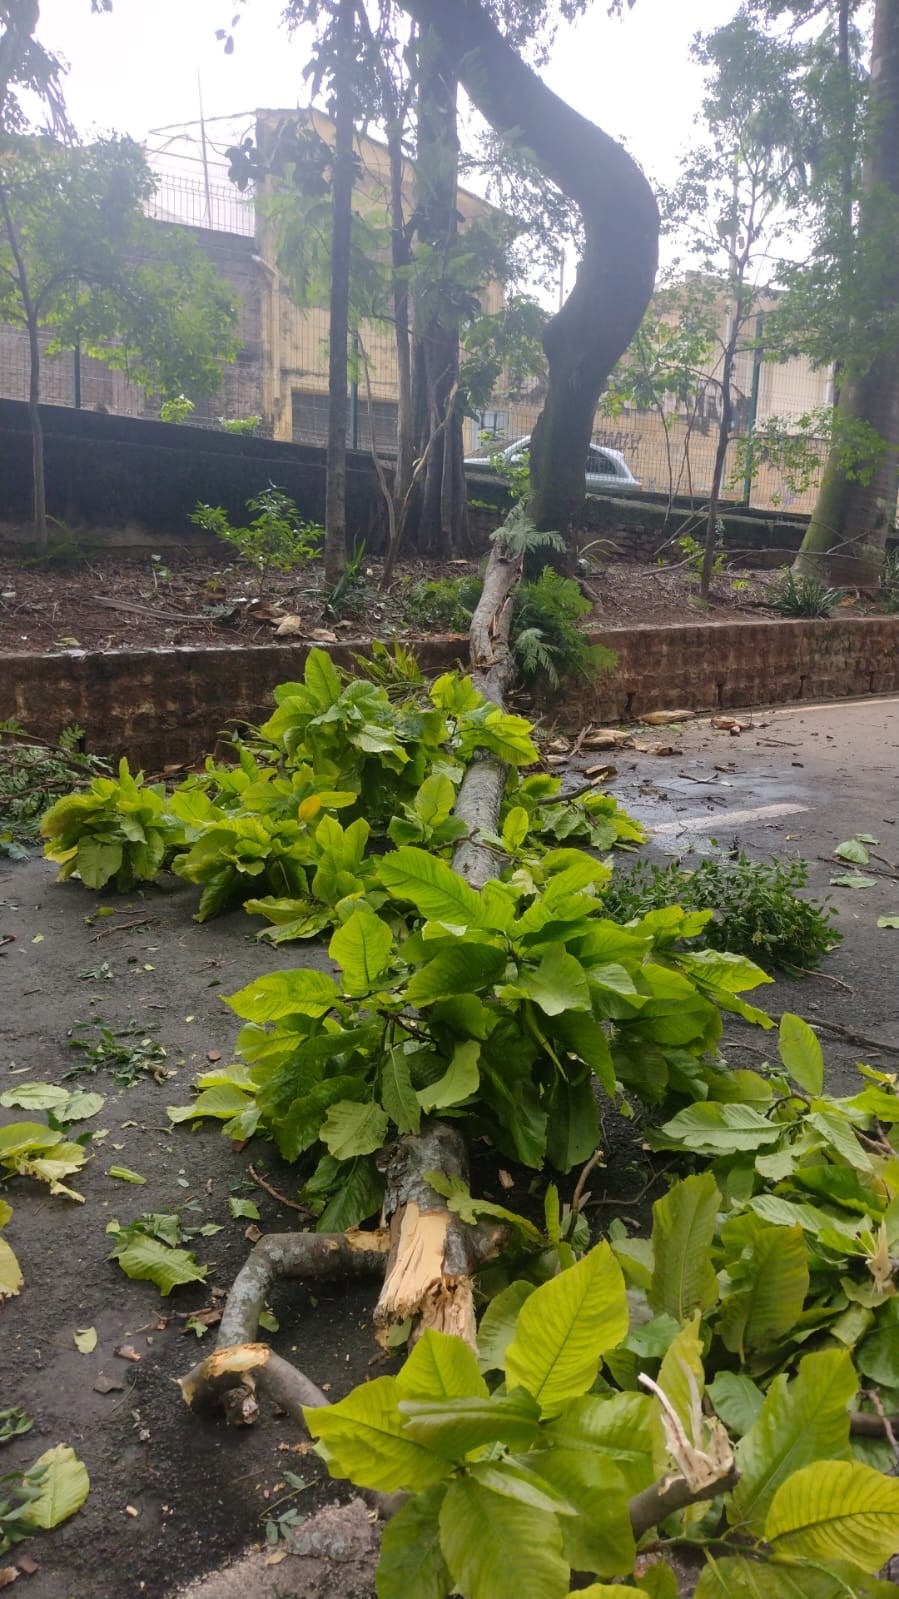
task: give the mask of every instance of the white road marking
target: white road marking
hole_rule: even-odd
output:
[[[800,813],[810,808],[802,804],[778,803],[759,808],[723,811],[712,814],[685,817],[649,828],[651,835],[670,834],[684,831],[697,832]]]

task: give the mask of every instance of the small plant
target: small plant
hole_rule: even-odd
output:
[[[801,898],[798,891],[806,885],[808,873],[805,861],[776,861],[769,863],[751,861],[742,853],[735,859],[705,859],[693,870],[678,862],[662,867],[640,861],[629,873],[617,876],[604,892],[605,913],[618,922],[629,922],[652,911],[677,904],[687,910],[711,910],[715,913],[702,930],[701,939],[711,948],[749,956],[764,965],[790,970],[811,968],[843,938],[833,925],[834,912],[824,903]]]
[[[887,611],[892,612],[899,611],[899,549],[894,548],[886,552],[879,579],[879,594],[880,602]]]
[[[507,457],[503,451],[494,447],[487,452],[490,467],[503,481],[511,494],[513,502],[518,503],[526,501],[530,493],[531,476],[529,448],[525,447],[512,458]]]
[[[24,846],[39,842],[41,815],[58,796],[109,770],[106,762],[79,749],[84,730],[76,726],[65,728],[55,744],[28,734],[20,724],[12,720],[0,723],[0,854],[19,860],[27,854]]]
[[[219,418],[219,424],[223,431],[233,435],[244,436],[255,436],[258,432],[261,422],[261,415],[252,415],[244,418],[235,418],[227,419],[223,417]]]
[[[189,420],[195,409],[195,403],[182,393],[166,400],[160,405],[160,420],[168,423],[183,424]]]
[[[704,558],[704,542],[686,533],[677,537],[674,542],[685,558],[690,570],[698,575],[701,574]],[[712,575],[718,575],[723,571],[725,562],[724,539],[724,522],[719,518],[716,524],[716,550],[712,567]]]
[[[563,677],[574,677],[586,682],[592,680],[599,671],[611,669],[616,659],[612,652],[590,644],[577,625],[577,619],[591,610],[590,602],[583,595],[576,581],[562,576],[546,566],[539,578],[521,583],[515,597],[512,628],[512,645],[519,674],[529,684],[542,676],[552,689],[558,689]]]
[[[352,554],[347,558],[344,568],[331,591],[326,595],[324,609],[329,615],[336,616],[359,611],[364,604],[366,593],[366,584],[362,566],[365,555],[365,542],[357,539],[354,543]]]
[[[64,795],[41,817],[40,830],[46,840],[45,855],[60,864],[60,881],[78,875],[88,888],[102,888],[112,880],[119,891],[128,891],[137,880],[154,878],[162,867],[175,836],[170,819],[165,815],[165,789],[163,784],[145,785],[142,772],[132,776],[125,757],[119,763],[118,778],[94,777],[86,791]]]
[[[482,584],[480,577],[471,575],[415,582],[410,584],[406,600],[406,614],[408,622],[424,629],[462,633],[468,629],[481,592]]]
[[[248,511],[255,514],[247,527],[237,527],[231,523],[223,507],[199,503],[190,517],[191,522],[227,542],[256,569],[261,588],[269,571],[291,572],[315,559],[324,533],[322,527],[301,520],[296,504],[282,489],[270,484],[261,494],[247,502]]]
[[[828,617],[832,609],[848,597],[848,592],[845,588],[829,587],[813,576],[797,574],[790,568],[781,580],[770,588],[766,597],[767,604],[782,614],[795,617]]]

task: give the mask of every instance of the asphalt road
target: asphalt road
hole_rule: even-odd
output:
[[[897,1054],[881,1054],[833,1035],[824,1052],[837,1071],[862,1057],[889,1070],[899,1069],[899,929],[877,928],[878,916],[899,914],[899,697],[883,697],[731,715],[746,724],[738,736],[714,728],[707,716],[677,726],[641,728],[636,739],[650,746],[675,747],[675,755],[623,750],[613,757],[619,770],[608,787],[651,830],[651,853],[658,858],[707,852],[736,844],[758,860],[789,854],[803,858],[809,866],[808,894],[832,900],[844,942],[822,962],[822,974],[768,988],[760,998],[771,1010],[796,1009],[812,1020],[817,1016],[891,1044]],[[834,858],[833,848],[859,832],[875,836],[869,867],[852,867]],[[877,878],[875,887],[860,890],[830,885],[832,877],[855,871]],[[588,767],[606,756],[579,756],[577,766]]]

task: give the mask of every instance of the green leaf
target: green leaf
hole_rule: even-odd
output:
[[[40,1477],[40,1495],[28,1504],[20,1523],[31,1528],[49,1530],[56,1527],[75,1513],[86,1500],[90,1487],[88,1471],[69,1446],[57,1445],[40,1456],[29,1469],[28,1476],[32,1479]]]
[[[615,1584],[595,1583],[568,1595],[566,1599],[646,1599],[646,1590],[627,1585]]]
[[[504,846],[510,854],[514,854],[524,842],[527,836],[529,825],[528,813],[523,806],[514,806],[509,811],[503,822],[502,831],[502,838]]]
[[[830,882],[831,886],[843,886],[856,890],[869,889],[877,886],[877,879],[872,877],[860,874],[851,874],[847,873],[831,877]]]
[[[459,943],[444,949],[412,975],[407,988],[407,997],[410,1004],[419,1006],[456,995],[467,995],[491,985],[503,974],[507,959],[505,951],[488,944],[471,944]]]
[[[814,1462],[849,1456],[849,1406],[859,1387],[849,1354],[844,1350],[826,1350],[806,1356],[800,1363],[798,1374],[791,1383],[781,1374],[771,1384],[756,1423],[737,1445],[736,1460],[740,1478],[727,1506],[730,1523],[764,1537],[767,1514],[778,1487],[796,1471]]]
[[[88,1119],[99,1112],[105,1103],[105,1095],[79,1090],[69,1091],[58,1085],[46,1083],[28,1083],[4,1092],[0,1097],[0,1105],[7,1107],[15,1106],[32,1110],[51,1110],[54,1120],[59,1123]]]
[[[304,669],[304,682],[318,709],[323,710],[327,709],[340,697],[341,685],[339,676],[328,653],[318,648],[312,648],[307,656]]]
[[[845,1461],[819,1461],[793,1473],[777,1490],[767,1515],[764,1536],[776,1552],[821,1561],[850,1561],[872,1575],[899,1550],[899,1481],[860,1463]]]
[[[889,914],[891,915],[879,916],[876,924],[878,928],[888,928],[892,929],[899,928],[899,914]]]
[[[396,1380],[398,1393],[403,1400],[452,1400],[458,1398],[487,1398],[488,1391],[473,1351],[457,1337],[428,1329],[423,1334],[411,1352]]]
[[[529,1454],[528,1464],[575,1508],[577,1513],[573,1522],[566,1517],[561,1524],[564,1556],[573,1569],[590,1571],[600,1576],[613,1576],[632,1569],[636,1558],[636,1550],[628,1510],[628,1490],[622,1473],[608,1460],[600,1461],[584,1452],[556,1447],[548,1451]]]
[[[121,867],[123,859],[123,846],[119,843],[104,842],[92,836],[81,837],[77,849],[76,864],[78,873],[87,888],[97,890],[101,888],[114,877]]]
[[[630,1494],[637,1494],[655,1481],[663,1458],[664,1444],[656,1401],[643,1393],[626,1392],[603,1398],[589,1394],[575,1399],[565,1406],[560,1416],[544,1427],[545,1436],[556,1446],[568,1451],[581,1449],[589,1460],[595,1458],[599,1471],[606,1461],[613,1463],[624,1479]]]
[[[481,1485],[500,1495],[513,1499],[538,1511],[547,1511],[554,1515],[573,1518],[577,1515],[574,1506],[551,1486],[546,1479],[536,1474],[531,1468],[534,1457],[532,1453],[517,1459],[508,1455],[476,1462],[469,1467],[471,1477]]]
[[[112,1165],[106,1174],[111,1178],[119,1180],[135,1185],[141,1185],[146,1183],[147,1179],[143,1176],[124,1166],[120,1165]]]
[[[357,1486],[388,1492],[404,1489],[416,1492],[442,1481],[449,1474],[449,1464],[414,1442],[404,1434],[404,1420],[398,1408],[400,1394],[395,1378],[385,1376],[361,1385],[332,1407],[304,1409],[304,1417],[311,1436],[319,1441],[319,1452],[326,1461],[332,1476],[349,1478]]]
[[[797,1225],[791,1228],[765,1227],[755,1233],[747,1259],[741,1259],[739,1276],[732,1275],[739,1286],[722,1300],[719,1329],[725,1347],[745,1359],[745,1352],[768,1349],[776,1345],[779,1338],[792,1330],[800,1315],[809,1286],[809,1267],[802,1229]]]
[[[454,1480],[447,1490],[439,1515],[441,1547],[455,1587],[468,1599],[523,1599],[563,1599],[568,1590],[569,1568],[562,1555],[562,1538],[557,1518],[548,1512],[539,1511],[506,1496],[495,1493],[469,1476]]]
[[[865,865],[869,863],[869,852],[865,846],[858,837],[854,837],[836,846],[833,852],[836,857],[856,864]]]
[[[378,867],[381,880],[393,898],[408,901],[426,918],[462,928],[479,925],[481,909],[479,896],[465,881],[440,859],[419,848],[404,846],[384,856]]]
[[[339,1188],[329,1200],[316,1223],[317,1230],[327,1233],[345,1231],[377,1213],[382,1201],[384,1185],[383,1180],[370,1157],[359,1157],[341,1171]]]
[[[683,1179],[653,1205],[653,1224],[652,1237],[654,1264],[648,1300],[654,1310],[671,1314],[680,1323],[686,1323],[696,1309],[708,1309],[718,1298],[718,1280],[709,1256],[721,1197],[711,1172]]]
[[[375,1583],[378,1599],[445,1599],[453,1584],[440,1547],[439,1514],[445,1492],[444,1486],[439,1484],[424,1493],[415,1496],[385,1523]]]
[[[637,1580],[638,1590],[641,1596],[649,1596],[649,1599],[679,1599],[680,1588],[674,1571],[664,1560],[657,1559],[650,1565],[641,1562],[643,1568]]]
[[[17,1257],[11,1247],[4,1239],[0,1239],[0,1307],[4,1298],[17,1296],[25,1282]]]
[[[730,1431],[740,1436],[748,1432],[758,1418],[764,1399],[763,1393],[746,1374],[724,1371],[718,1373],[712,1382],[707,1385],[707,1393],[716,1412]]]
[[[525,1301],[535,1290],[535,1285],[525,1281],[517,1281],[510,1284],[491,1300],[479,1324],[477,1334],[480,1368],[485,1371],[500,1369],[504,1367],[506,1351],[514,1336],[518,1315]]]
[[[421,1107],[411,1081],[409,1057],[400,1047],[393,1047],[386,1051],[381,1065],[380,1096],[384,1108],[400,1133],[418,1133],[421,1119]]]
[[[720,1155],[755,1149],[777,1141],[782,1135],[782,1128],[770,1122],[751,1106],[738,1103],[701,1102],[687,1107],[661,1128],[665,1136],[696,1152]]]
[[[586,973],[580,962],[567,952],[562,943],[557,943],[545,954],[537,969],[520,972],[515,987],[532,999],[546,1015],[555,1016],[567,1011],[589,1011],[591,1007],[590,991]]]
[[[75,1346],[81,1354],[89,1354],[96,1348],[98,1340],[97,1332],[95,1326],[81,1329],[76,1329],[73,1335]]]
[[[418,1443],[449,1460],[461,1460],[472,1451],[499,1441],[512,1448],[528,1449],[539,1437],[539,1407],[526,1393],[519,1393],[509,1396],[457,1398],[441,1401],[400,1400],[400,1410],[405,1420],[405,1433]],[[540,1508],[554,1508],[543,1504]]]
[[[868,1581],[857,1567],[834,1567],[826,1571],[809,1564],[764,1562],[742,1557],[728,1557],[716,1560],[708,1556],[709,1564],[703,1569],[693,1599],[870,1599],[896,1599],[893,1586]]]
[[[607,1241],[601,1242],[580,1261],[540,1287],[526,1300],[519,1314],[515,1336],[505,1353],[505,1373],[508,1387],[522,1386],[538,1400],[544,1413],[557,1411],[564,1402],[585,1392],[595,1380],[602,1355],[621,1341],[628,1328],[628,1310],[623,1275]]]
[[[228,1201],[228,1206],[231,1217],[235,1219],[246,1219],[254,1221],[260,1221],[260,1210],[254,1201],[233,1196],[229,1196]]]
[[[478,1040],[466,1040],[456,1045],[451,1062],[444,1075],[435,1082],[417,1091],[417,1098],[423,1110],[427,1112],[445,1109],[461,1103],[477,1091],[480,1080],[478,1063],[482,1046]]]
[[[164,1296],[168,1296],[175,1287],[192,1282],[206,1280],[208,1267],[200,1266],[193,1252],[171,1247],[153,1237],[137,1235],[121,1249],[113,1253],[124,1273],[131,1279],[152,1281]]]
[[[569,1012],[555,1018],[552,1025],[552,1036],[554,1041],[561,1040],[565,1049],[585,1063],[596,1076],[608,1095],[613,1098],[616,1090],[616,1075],[607,1037],[603,1029],[592,1016],[577,1012]]]
[[[824,1080],[824,1060],[820,1042],[810,1026],[799,1016],[789,1013],[784,1013],[779,1024],[778,1051],[783,1065],[797,1085],[815,1098],[822,1093]]]
[[[297,969],[267,973],[224,1000],[242,1019],[259,1023],[278,1020],[294,1014],[317,1018],[325,1015],[338,1000],[338,991],[333,979],[325,973],[310,969]]]
[[[226,1120],[252,1106],[253,1102],[252,1096],[244,1089],[234,1083],[222,1083],[200,1092],[192,1103],[186,1106],[166,1106],[166,1114],[170,1121],[176,1124],[202,1117]]]
[[[335,930],[329,946],[329,956],[341,966],[343,988],[350,996],[361,996],[369,993],[389,963],[393,948],[393,937],[387,924],[367,907],[358,907],[344,924]]]
[[[332,1155],[341,1160],[372,1153],[383,1145],[387,1136],[388,1118],[381,1106],[374,1102],[361,1103],[348,1100],[341,1100],[331,1105],[322,1124],[319,1136]]]

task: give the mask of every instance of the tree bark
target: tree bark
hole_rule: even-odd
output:
[[[883,560],[887,534],[895,522],[899,465],[899,375],[894,336],[864,370],[844,376],[835,415],[836,434],[826,463],[816,506],[792,569],[798,573],[868,588],[876,583]],[[876,0],[870,76],[870,144],[862,176],[862,197],[859,228],[859,252],[873,243],[883,257],[879,278],[879,307],[884,323],[894,328],[899,312],[899,261],[895,249],[884,247],[882,213],[885,198],[895,210],[899,201],[899,0]],[[844,429],[858,421],[868,423],[882,437],[885,447],[867,482],[847,472]]]
[[[325,582],[333,587],[345,567],[347,535],[346,522],[347,377],[353,166],[353,56],[355,11],[354,0],[339,0],[336,28],[337,65],[334,75],[335,126],[332,193],[332,245],[329,344],[329,400],[325,522]]]
[[[29,387],[28,412],[32,443],[33,520],[36,554],[41,557],[46,554],[48,543],[43,427],[40,411],[40,351],[38,325],[38,307],[33,300],[25,259],[21,248],[19,236],[11,211],[5,185],[0,180],[0,212],[15,265],[19,288],[27,329],[29,348]]]
[[[734,360],[742,321],[738,301],[733,313],[733,322],[724,350],[721,385],[721,415],[709,499],[700,582],[700,598],[704,603],[708,601],[717,543],[720,494],[731,431],[733,412],[732,393]]]
[[[652,293],[657,263],[659,218],[654,195],[638,166],[619,144],[556,96],[520,58],[475,0],[403,0],[404,7],[420,24],[435,29],[473,102],[499,134],[512,133],[530,148],[549,178],[579,205],[584,219],[585,247],[574,286],[563,308],[548,324],[543,339],[549,370],[546,400],[530,441],[531,493],[528,512],[539,530],[557,530],[569,537],[577,525],[585,496],[585,461],[599,396],[610,372],[638,328]]]
[[[464,535],[466,506],[461,419],[456,414],[460,351],[457,318],[440,285],[440,259],[445,263],[458,237],[457,189],[458,183],[457,77],[436,29],[425,23],[418,38],[419,77],[417,101],[416,232],[423,245],[433,252],[428,293],[418,298],[413,321],[411,399],[412,458],[426,463],[418,476],[410,479],[411,493],[406,491],[399,538],[421,550],[444,556],[457,551]]]

